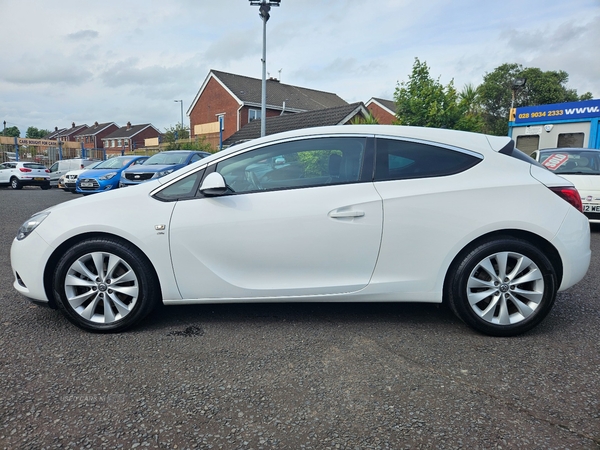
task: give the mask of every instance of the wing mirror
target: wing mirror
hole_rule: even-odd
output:
[[[217,172],[212,172],[206,176],[201,185],[199,191],[204,195],[208,197],[214,196],[218,196],[222,195],[226,193],[228,189],[225,180],[221,174]]]

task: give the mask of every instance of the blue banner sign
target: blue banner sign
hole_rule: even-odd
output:
[[[564,121],[589,118],[595,118],[600,117],[600,99],[594,99],[585,101],[542,105],[516,108],[515,124],[520,124],[536,122],[542,122],[544,123],[558,121]]]

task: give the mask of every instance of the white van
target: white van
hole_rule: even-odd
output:
[[[58,185],[58,181],[61,176],[72,170],[75,170],[83,168],[95,162],[98,162],[98,160],[90,159],[74,158],[76,159],[68,159],[56,161],[50,168],[50,185],[55,187]]]

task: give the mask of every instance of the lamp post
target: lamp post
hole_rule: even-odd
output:
[[[511,89],[512,91],[511,107],[511,111],[514,107],[514,105],[516,96],[516,92],[524,87],[526,83],[527,79],[525,78],[517,78],[512,81]]]
[[[174,102],[179,102],[181,106],[181,128],[183,134],[183,126],[184,128],[183,121],[183,100],[174,100]]]
[[[261,107],[261,137],[265,136],[266,132],[266,24],[270,17],[269,13],[271,6],[280,6],[281,0],[249,0],[251,6],[259,6],[259,15],[263,21],[263,40],[262,61],[262,84]]]

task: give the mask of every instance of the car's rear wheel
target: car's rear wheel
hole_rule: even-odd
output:
[[[14,177],[10,179],[11,188],[16,190],[21,189],[23,187],[20,181],[15,177]]]
[[[526,241],[510,237],[501,237],[482,243],[471,249],[459,260],[455,263],[450,272],[447,285],[447,296],[450,306],[459,318],[475,329],[489,335],[498,336],[513,336],[526,332],[541,322],[550,311],[555,301],[558,283],[555,269],[547,257],[537,248]]]
[[[51,187],[51,185],[47,184],[49,185],[42,185],[40,186],[42,190],[49,190]]]
[[[59,261],[54,274],[53,285],[54,293],[57,303],[71,322],[83,329],[98,332],[120,332],[136,324],[150,312],[159,300],[159,287],[151,265],[138,249],[126,243],[110,239],[94,238],[79,242],[65,252]]]

